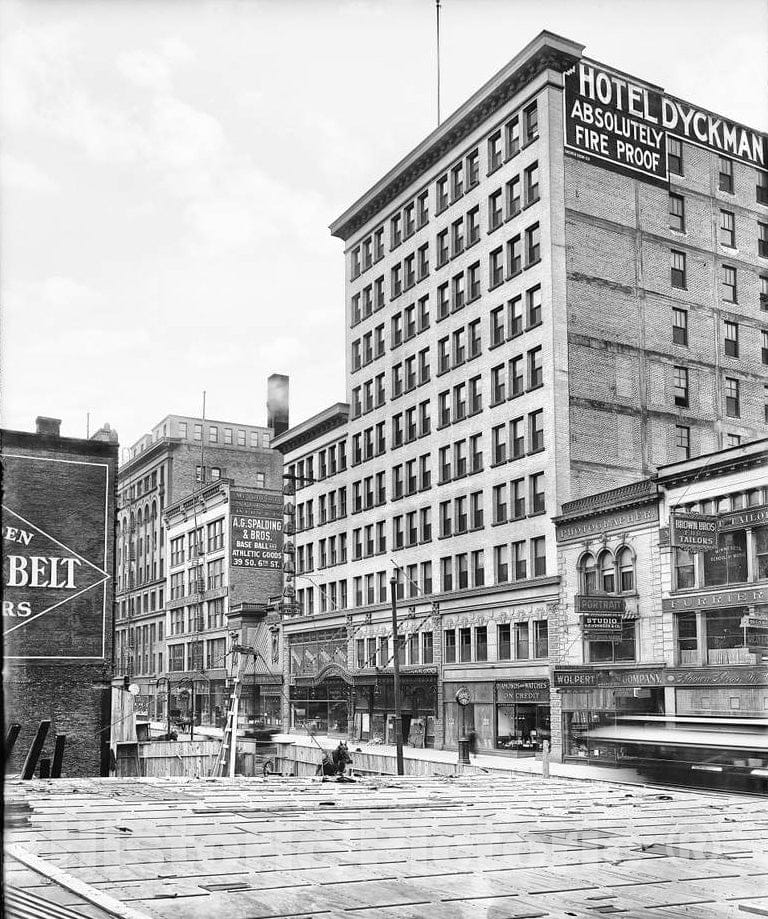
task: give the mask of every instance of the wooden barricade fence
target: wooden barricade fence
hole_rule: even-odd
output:
[[[209,775],[219,751],[220,744],[219,740],[191,741],[180,740],[176,741],[152,741],[139,744],[139,761],[142,775],[148,777],[204,777]],[[135,766],[132,773],[129,761],[125,762],[126,771],[124,772],[119,758],[117,775],[135,774]]]

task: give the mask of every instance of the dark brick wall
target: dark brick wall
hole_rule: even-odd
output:
[[[4,637],[5,670],[4,677],[6,726],[15,721],[23,726],[8,768],[12,773],[20,769],[40,720],[51,720],[51,729],[42,756],[52,756],[56,732],[67,735],[62,775],[81,776],[105,774],[104,750],[108,734],[109,692],[112,652],[114,588],[115,506],[118,445],[101,442],[36,435],[19,432],[2,432],[4,504],[87,560],[94,560],[109,576],[103,586],[87,591]],[[58,599],[53,591],[6,587],[3,600],[29,596],[34,608],[45,609]],[[41,547],[40,554],[57,555],[56,545],[37,532],[27,551],[35,555],[35,540]],[[3,525],[17,525],[18,520],[4,509]],[[4,539],[4,556],[20,549]],[[21,620],[4,616],[4,631]],[[100,634],[104,609],[104,642]],[[79,661],[72,658],[85,654],[90,659]],[[59,548],[58,555],[66,556],[66,550]],[[15,456],[34,458],[20,461]]]

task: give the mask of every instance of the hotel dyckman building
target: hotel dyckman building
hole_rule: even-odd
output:
[[[346,399],[275,439],[290,473],[285,591],[292,615],[285,620],[286,723],[373,741],[393,739],[393,653],[389,603],[393,568],[403,641],[397,650],[403,672],[405,737],[416,745],[454,748],[459,735],[474,730],[481,749],[531,755],[551,736],[549,634],[560,596],[554,523],[565,502],[638,481],[664,465],[764,437],[768,415],[768,145],[764,134],[671,96],[660,87],[589,59],[577,42],[544,31],[334,221],[330,231],[343,242],[346,277]]]

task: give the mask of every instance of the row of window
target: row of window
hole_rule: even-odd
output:
[[[687,290],[688,286],[687,257],[686,253],[672,248],[670,252],[670,283],[673,288]],[[720,265],[720,285],[721,297],[725,302],[738,303],[737,269],[733,266],[727,265]],[[759,232],[758,247],[758,254],[763,258],[768,258],[768,224],[758,223]],[[760,276],[761,309],[763,308],[764,300],[762,295],[764,291],[763,276]]]
[[[224,598],[219,598],[202,603],[194,604],[187,607],[180,607],[170,611],[170,618],[169,635],[175,635],[182,634],[187,631],[192,632],[199,632],[205,628],[210,629],[221,628],[225,625],[224,608]]]
[[[668,167],[671,174],[684,176],[684,146],[682,141],[673,137],[668,137],[667,141],[668,153]],[[734,161],[720,155],[718,159],[718,190],[733,194],[735,185],[734,180]],[[756,180],[756,200],[758,204],[768,205],[768,172],[758,170]]]
[[[204,565],[196,565],[187,570],[170,574],[170,600],[176,600],[191,594],[198,594],[210,590],[218,589],[226,586],[224,559],[217,559],[207,563],[207,583],[204,574]]]
[[[434,656],[433,635],[432,631],[413,632],[400,637],[398,652],[398,661],[401,666],[426,665],[434,663]],[[355,663],[358,669],[377,668],[385,668],[392,663],[393,658],[390,654],[391,641],[389,636],[381,636],[356,639]]]
[[[208,554],[224,548],[224,518],[222,517],[207,524],[206,531],[207,540],[204,542],[204,532],[202,527],[190,531],[185,535],[178,536],[170,540],[170,566],[175,567],[184,563],[185,559],[185,550],[190,560],[202,554],[206,546]]]
[[[587,551],[580,559],[578,565],[581,593],[586,595],[603,594],[622,594],[635,593],[634,555],[628,547],[621,547],[615,553],[606,549],[596,555]]]
[[[493,550],[494,582],[500,584],[547,576],[545,536],[495,546]],[[440,590],[444,592],[484,586],[486,582],[485,569],[485,549],[480,549],[440,558],[439,562]],[[412,599],[432,595],[433,589],[432,560],[407,565],[397,571],[396,599]],[[309,615],[315,611],[314,592],[316,586],[319,598],[318,610],[322,611],[347,608],[347,582],[343,580],[325,585],[302,587],[297,590],[297,602],[304,614]],[[382,571],[354,577],[352,583],[352,600],[355,607],[387,602],[388,572]],[[355,551],[360,552],[359,559],[379,553],[378,546],[387,544],[382,522],[375,531],[368,527],[355,531]],[[412,534],[412,526],[423,526],[420,515],[426,508],[412,513],[418,515],[415,525],[405,514],[399,525],[403,534],[403,548]],[[301,561],[304,571],[312,571],[312,546],[304,546],[303,554],[297,547],[297,562]],[[333,554],[329,539],[326,548],[329,568]],[[297,574],[301,574],[297,563]]]
[[[226,655],[226,638],[217,638],[216,639],[200,640],[187,643],[168,645],[168,672],[177,672],[221,668],[225,667]]]
[[[346,440],[341,440],[336,443],[322,449],[317,452],[317,475],[319,481],[340,472],[346,471],[347,465]],[[311,455],[290,465],[285,477],[286,481],[285,494],[291,494],[315,482],[315,455]]]
[[[235,436],[237,446],[246,446],[246,431],[242,429],[234,429],[230,427],[224,427],[220,429],[218,425],[208,425],[208,442],[213,444],[222,443],[226,445],[233,445]],[[271,442],[269,431],[249,431],[249,443],[250,447],[269,447]],[[197,441],[203,441],[204,423],[193,423],[193,439]],[[188,421],[178,421],[179,436],[185,440],[188,436]]]
[[[548,657],[548,624],[546,619],[511,623],[500,623],[495,626],[496,637],[495,660],[519,660],[540,659]],[[470,662],[484,662],[489,660],[489,644],[488,625],[443,630],[444,653],[443,663]]]
[[[493,508],[493,523],[496,525],[522,519],[528,516],[536,516],[546,512],[546,498],[544,488],[544,471],[529,476],[526,483],[526,477],[521,477],[513,480],[508,483],[501,483],[493,486],[492,492]]]
[[[391,281],[390,288],[390,299],[395,299],[429,276],[429,246],[426,242],[415,252],[405,257],[402,262],[398,262],[391,267],[390,272]]]
[[[690,404],[689,370],[686,366],[677,365],[673,366],[673,385],[674,403],[676,407],[688,408]],[[723,391],[725,399],[725,413],[727,417],[736,418],[741,417],[741,388],[739,379],[725,376],[723,386]]]

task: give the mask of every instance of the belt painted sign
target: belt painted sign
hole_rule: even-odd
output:
[[[260,492],[231,489],[230,496],[231,530],[230,535],[231,561],[232,567],[279,570],[282,564],[283,534],[283,496],[267,492]]]
[[[702,609],[712,609],[741,606],[768,602],[768,588],[758,587],[716,591],[688,596],[678,596],[662,599],[662,611],[682,611]]]
[[[766,138],[763,134],[667,95],[658,89],[589,61],[582,60],[564,77],[565,147],[571,155],[647,181],[666,184],[668,180],[668,136],[674,137],[759,168],[765,168],[768,163]]]
[[[110,482],[108,465],[103,463],[4,454],[5,490],[3,509],[3,631],[6,656],[11,659],[102,659],[105,653],[107,612],[108,546],[114,531],[109,519]]]

